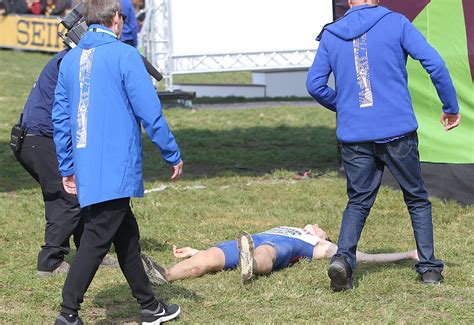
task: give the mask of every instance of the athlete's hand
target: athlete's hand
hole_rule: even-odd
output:
[[[176,180],[182,175],[183,171],[183,162],[184,161],[180,160],[179,163],[171,167],[172,174],[171,179],[172,181]]]
[[[172,245],[172,247],[173,255],[178,258],[186,258],[191,257],[195,255],[199,252],[199,250],[189,247],[177,248],[177,246],[176,245]]]
[[[62,180],[63,186],[66,192],[73,195],[77,195],[75,177],[75,175],[70,175],[72,176],[67,176],[62,178]]]
[[[415,250],[413,250],[409,252],[409,257],[410,255],[411,259],[418,261],[419,261],[419,257],[418,256],[416,248]]]
[[[448,131],[460,125],[461,116],[460,113],[456,114],[448,114],[444,112],[442,112],[440,119],[441,124],[444,126],[446,132],[447,131]]]

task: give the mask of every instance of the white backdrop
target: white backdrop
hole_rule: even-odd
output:
[[[171,0],[172,43],[174,56],[201,54],[230,53],[239,53],[315,49],[317,45],[315,39],[324,24],[332,21],[332,0]]]

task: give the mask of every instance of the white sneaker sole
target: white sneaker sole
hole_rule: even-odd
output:
[[[241,275],[242,281],[247,281],[251,279],[253,275],[253,269],[254,249],[254,245],[252,237],[248,233],[244,232],[237,238],[240,253],[239,256]]]
[[[41,278],[45,278],[49,277],[56,276],[63,274],[67,274],[69,272],[70,266],[67,262],[63,261],[55,270],[51,271],[37,271],[37,276]]]

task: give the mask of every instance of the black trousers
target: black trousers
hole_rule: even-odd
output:
[[[133,295],[144,309],[150,309],[158,304],[140,258],[139,232],[138,225],[129,205],[129,197],[95,204],[89,207],[89,213],[85,219],[84,230],[81,241],[81,247],[76,254],[66,279],[62,293],[63,301],[61,305],[61,312],[77,315],[85,294],[102,260],[113,243],[115,247],[120,267],[131,289]]]
[[[45,242],[38,255],[38,260],[37,269],[40,271],[53,271],[64,259],[64,255],[69,253],[70,249],[69,239],[74,234],[74,242],[77,249],[79,246],[83,225],[83,215],[85,211],[81,212],[80,206],[76,197],[65,192],[62,183],[62,178],[59,172],[54,142],[52,138],[40,136],[27,136],[24,140],[21,150],[17,158],[20,163],[36,181],[40,184],[45,205],[45,216],[46,220],[45,235]]]

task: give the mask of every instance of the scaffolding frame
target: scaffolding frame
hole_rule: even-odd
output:
[[[290,70],[310,67],[317,49],[307,49],[233,53],[196,54],[192,55],[173,55],[171,0],[146,0],[146,16],[143,28],[143,37],[144,53],[148,60],[162,73],[166,91],[173,92],[173,75],[180,74],[234,71],[279,70]]]

